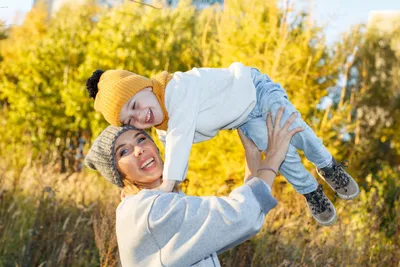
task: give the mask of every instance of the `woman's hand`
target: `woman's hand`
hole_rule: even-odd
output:
[[[161,185],[156,188],[152,189],[154,190],[158,190],[162,191],[166,193],[169,193],[173,191],[175,186],[177,182],[175,180],[171,180],[163,179]]]
[[[278,111],[275,119],[275,123],[273,124],[271,115],[269,112],[267,117],[268,139],[268,147],[265,153],[266,158],[260,163],[260,168],[257,172],[257,177],[264,180],[268,184],[272,187],[272,185],[280,166],[285,158],[288,148],[291,139],[293,135],[304,130],[303,128],[299,127],[293,129],[289,131],[289,128],[295,120],[297,116],[297,113],[292,114],[282,127],[280,127],[280,123],[284,109],[284,107],[280,107]]]
[[[277,171],[285,158],[288,148],[290,142],[293,135],[304,130],[304,129],[300,127],[292,129],[290,132],[289,128],[295,120],[297,116],[297,113],[293,113],[285,123],[281,129],[280,124],[284,108],[285,107],[280,107],[276,115],[275,121],[274,125],[272,122],[272,118],[269,112],[267,117],[268,139],[268,147],[265,153],[266,158],[261,164],[261,168],[266,167],[275,168],[273,169]]]
[[[238,133],[243,146],[245,150],[245,158],[246,162],[245,169],[245,176],[244,180],[245,182],[250,178],[256,175],[257,171],[260,167],[261,159],[261,153],[253,142],[239,129],[238,128]]]

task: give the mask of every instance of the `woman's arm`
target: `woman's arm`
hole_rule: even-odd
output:
[[[237,131],[243,146],[245,150],[245,173],[244,180],[245,182],[256,175],[257,171],[260,167],[261,159],[262,156],[261,153],[253,142],[248,138],[245,135],[239,128]]]
[[[166,266],[178,264],[185,266],[201,260],[216,251],[220,252],[242,242],[258,232],[264,221],[265,215],[278,204],[269,191],[275,177],[275,173],[284,159],[287,151],[291,136],[302,129],[298,128],[288,131],[289,127],[295,118],[294,114],[281,129],[279,124],[283,109],[282,107],[277,113],[276,124],[272,125],[271,115],[267,117],[269,145],[266,155],[266,159],[259,164],[260,168],[256,171],[256,161],[258,156],[252,153],[253,149],[249,149],[249,140],[241,137],[247,152],[247,158],[250,162],[249,167],[250,174],[256,172],[258,177],[249,180],[242,186],[233,191],[228,197],[191,197],[174,194],[161,194],[154,201],[148,217],[148,229],[161,249],[161,258]]]
[[[227,197],[192,197],[170,193],[158,195],[154,200],[153,204],[148,216],[148,230],[161,250],[161,259],[165,266],[188,266],[212,254],[229,248],[249,238],[258,232],[264,221],[265,216],[277,203],[271,194],[269,189],[263,181],[257,178],[253,178],[242,186],[236,189]]]

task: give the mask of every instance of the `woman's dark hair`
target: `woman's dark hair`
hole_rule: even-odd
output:
[[[100,79],[101,75],[105,72],[102,70],[97,70],[93,72],[91,77],[87,79],[86,84],[86,88],[91,98],[95,99],[98,92],[98,83]]]

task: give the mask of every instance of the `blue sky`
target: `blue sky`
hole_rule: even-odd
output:
[[[395,10],[400,11],[400,0],[314,0],[313,7],[315,20],[316,20],[318,24],[326,26],[325,31],[327,35],[328,42],[339,38],[340,33],[348,30],[353,25],[359,23],[366,23],[368,19],[368,14],[372,11]]]
[[[332,42],[338,38],[340,33],[347,30],[352,25],[362,22],[367,22],[369,12],[375,10],[400,10],[400,0],[316,0],[312,1],[298,0],[291,0],[290,2],[299,3],[312,2],[311,5],[313,8],[313,15],[316,21],[320,25],[325,25],[328,42]],[[0,19],[5,20],[7,24],[13,24],[13,18],[17,15],[20,19],[31,7],[34,0],[0,0]]]
[[[1,0],[0,3],[0,19],[7,22],[5,23],[8,24],[12,24],[15,16],[22,17],[26,12],[30,10],[31,6],[32,6],[33,0]]]

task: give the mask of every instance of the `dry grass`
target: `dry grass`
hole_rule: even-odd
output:
[[[0,266],[118,266],[118,252],[115,233],[115,209],[119,200],[119,191],[94,173],[75,173],[71,175],[57,174],[57,165],[29,164],[19,171],[2,168],[0,188]],[[279,200],[279,205],[268,215],[262,231],[250,241],[220,256],[222,266],[399,266],[400,258],[400,221],[398,216],[400,204],[397,193],[394,208],[395,214],[391,221],[384,221],[388,212],[384,198],[385,186],[373,185],[368,192],[363,189],[358,200],[347,202],[339,199],[335,201],[339,217],[337,223],[331,227],[323,227],[316,225],[305,209],[304,199],[281,177],[274,186],[274,194]],[[19,182],[16,187],[14,181],[17,173]],[[400,188],[398,179],[395,183],[396,188]]]
[[[19,173],[19,183],[15,186],[15,171],[3,171],[1,175],[0,194],[0,266],[98,266],[102,260],[95,245],[94,223],[94,215],[99,209],[102,199],[109,198],[113,195],[117,196],[111,187],[103,183],[96,175],[80,173],[69,175],[61,175],[56,173],[57,166],[53,165],[42,166],[38,164],[24,167]]]

